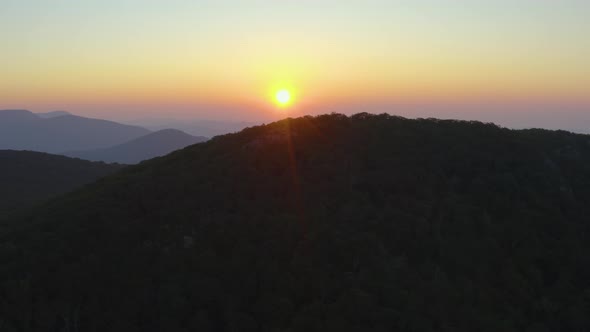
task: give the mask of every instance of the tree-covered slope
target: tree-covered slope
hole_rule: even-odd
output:
[[[92,182],[99,178],[113,173],[124,167],[121,165],[100,163],[87,161],[43,153],[26,151],[0,150],[0,220],[6,215],[22,208],[26,208],[54,196],[65,193]]]
[[[492,331],[584,331],[590,329],[590,224],[590,136],[539,130],[513,131],[482,123],[432,120],[409,120],[392,116],[359,114],[351,117],[332,115],[286,120],[219,137],[131,168],[51,203],[22,219],[6,222],[0,234],[0,323],[6,331]]]

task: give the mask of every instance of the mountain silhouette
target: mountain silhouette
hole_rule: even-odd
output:
[[[159,119],[140,119],[130,122],[130,124],[136,125],[155,131],[171,128],[180,130],[191,135],[199,136],[212,137],[225,134],[238,132],[244,129],[259,124],[252,122],[216,121],[212,120],[184,119]]]
[[[123,143],[150,133],[147,129],[135,126],[124,125],[114,122],[71,115],[65,115],[43,118],[29,111],[23,110],[0,110],[0,149],[27,150],[55,153],[66,151],[94,149],[101,148]]]
[[[173,151],[184,148],[190,145],[206,141],[207,137],[198,137],[189,135],[179,130],[171,129],[165,129],[147,135],[122,144],[107,148],[83,151],[77,151],[62,153],[65,155],[93,161],[115,162],[126,164],[135,164],[148,159],[165,155]]]
[[[25,110],[0,110],[0,120],[2,120],[0,123],[6,123],[15,124],[27,122],[32,122],[37,121],[41,118],[32,112]]]
[[[285,120],[218,137],[126,169],[30,212],[27,216],[3,221],[0,236],[0,313],[5,329],[13,330],[100,331],[582,331],[590,329],[590,222],[590,136],[542,130],[511,130],[485,123],[429,119],[410,120],[395,116],[359,114],[350,117],[334,114]]]
[[[13,212],[21,208],[25,208],[49,198],[75,189],[121,169],[122,165],[91,162],[43,153],[26,151],[0,150],[0,216]]]
[[[58,117],[68,115],[72,115],[71,113],[64,111],[50,111],[52,112],[38,113],[34,113],[38,116],[45,119],[50,118]]]

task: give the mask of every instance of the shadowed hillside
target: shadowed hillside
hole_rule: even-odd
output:
[[[8,331],[520,331],[584,331],[590,329],[590,205],[590,136],[540,130],[512,131],[484,123],[432,120],[409,120],[392,116],[359,114],[351,117],[332,115],[291,119],[223,136],[135,166],[53,202],[22,219],[9,221],[0,234],[0,320]]]
[[[126,164],[135,164],[148,159],[161,156],[190,145],[206,141],[206,137],[198,137],[189,135],[181,131],[173,129],[167,129],[149,134],[128,142],[108,148],[92,150],[67,152],[63,155],[94,161],[114,162]]]
[[[99,178],[115,172],[123,167],[122,165],[96,163],[43,153],[23,151],[0,150],[0,220],[5,214],[15,211],[20,208],[25,208],[54,196],[65,193],[81,186],[92,182]]]

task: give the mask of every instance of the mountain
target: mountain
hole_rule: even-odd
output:
[[[4,221],[0,230],[0,320],[8,331],[531,331],[585,331],[590,329],[590,141],[590,136],[542,130],[511,130],[484,123],[428,119],[410,120],[394,116],[360,114],[349,117],[337,114],[286,120],[225,135],[131,167],[30,212],[28,216]]]
[[[34,113],[38,116],[45,119],[50,118],[58,117],[61,116],[72,115],[71,113],[64,111],[50,111],[52,112],[40,113]]]
[[[150,133],[147,129],[135,126],[126,125],[104,120],[86,118],[72,115],[65,115],[53,117],[43,118],[29,111],[23,110],[0,110],[0,149],[23,150],[57,153],[65,151],[82,150],[101,148],[123,143]]]
[[[21,123],[39,121],[40,117],[29,111],[25,110],[0,110],[0,124],[4,123],[17,124]]]
[[[237,132],[247,127],[257,125],[257,123],[249,122],[218,121],[214,120],[183,119],[138,119],[129,123],[156,131],[168,128],[173,128],[187,133],[192,135],[199,136],[212,137],[225,134]]]
[[[0,216],[13,212],[20,208],[25,208],[54,196],[65,193],[81,186],[92,182],[99,178],[115,172],[122,168],[122,165],[108,164],[91,162],[38,152],[22,151],[0,150]]]
[[[181,131],[173,129],[165,129],[147,135],[122,144],[107,148],[83,151],[66,152],[64,155],[95,161],[114,162],[126,164],[135,164],[148,159],[165,155],[171,152],[185,147],[194,144],[206,141],[207,137],[197,137],[189,135]]]

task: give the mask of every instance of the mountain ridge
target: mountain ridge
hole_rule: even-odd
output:
[[[21,219],[8,221],[0,235],[0,256],[6,259],[0,270],[0,310],[7,324],[58,326],[77,321],[81,330],[137,331],[236,330],[259,331],[459,331],[582,330],[590,326],[586,309],[590,304],[590,226],[587,221],[590,210],[590,136],[542,130],[511,130],[479,122],[427,119],[412,120],[386,115],[361,114],[348,117],[337,114],[289,119],[221,136],[125,169],[90,186],[51,202]],[[29,316],[30,310],[44,315]],[[26,280],[19,271],[28,271]]]
[[[106,120],[88,118],[72,115],[64,115],[55,117],[43,118],[29,111],[23,110],[0,110],[0,149],[27,150],[52,153],[58,153],[62,151],[97,148],[119,144],[150,133],[147,129],[135,126],[125,125]]]
[[[45,119],[50,118],[63,116],[68,115],[74,115],[66,111],[49,111],[51,112],[38,113],[34,113],[38,116]]]
[[[27,208],[51,198],[60,195],[94,181],[101,177],[111,174],[123,168],[123,165],[118,165],[84,161],[63,156],[31,151],[0,150],[0,216],[16,212],[20,209]]]
[[[193,136],[176,129],[163,129],[121,144],[106,148],[82,151],[72,151],[61,153],[67,156],[79,158],[93,161],[116,162],[126,164],[135,164],[145,160],[165,155],[176,150],[184,148],[190,145],[206,141],[207,137]]]

